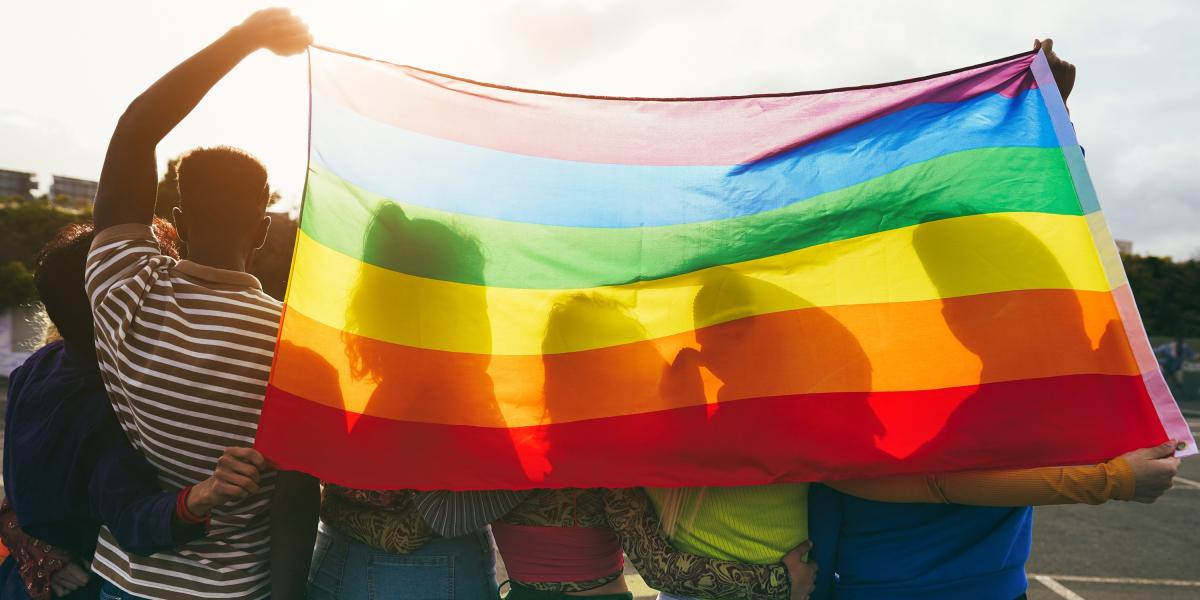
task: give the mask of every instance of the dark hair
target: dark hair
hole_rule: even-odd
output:
[[[264,214],[269,197],[269,189],[266,169],[257,159],[245,151],[227,146],[193,149],[180,158],[176,168],[181,210],[203,221],[219,219],[224,223],[231,222],[248,226],[256,223]]]
[[[69,344],[83,348],[93,345],[93,322],[90,304],[84,288],[84,275],[87,256],[94,237],[92,224],[72,224],[60,228],[51,240],[44,245],[37,254],[37,265],[34,276],[35,285],[48,317],[64,340]],[[156,218],[153,226],[162,253],[178,259],[179,239],[173,226],[165,220]]]

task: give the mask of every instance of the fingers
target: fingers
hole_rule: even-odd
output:
[[[1135,461],[1147,461],[1165,458],[1170,456],[1175,452],[1176,442],[1172,441],[1168,441],[1158,445],[1129,452],[1126,455],[1127,459]]]
[[[70,562],[50,575],[50,583],[52,590],[56,596],[64,596],[81,588],[88,583],[89,576],[86,570],[74,562]]]
[[[1054,54],[1053,48],[1054,40],[1049,38],[1045,38],[1047,39],[1042,40],[1039,47],[1048,57]]]
[[[239,447],[227,447],[224,452],[224,455],[235,458],[240,461],[253,465],[257,469],[262,470],[268,467],[268,462],[262,454],[253,448]]]
[[[1135,496],[1134,500],[1143,503],[1153,503],[1173,487],[1175,474],[1177,474],[1181,459],[1173,457],[1148,460],[1147,463],[1150,474],[1140,478],[1135,485]]]
[[[217,485],[215,490],[219,495],[231,498],[241,498],[258,493],[260,489],[257,481],[246,476],[227,471],[223,472],[219,471],[213,475],[217,478]]]
[[[812,547],[812,543],[810,540],[806,540],[795,548],[794,547],[793,552],[797,552],[801,554],[806,554],[811,551]]]
[[[1138,456],[1147,459],[1160,459],[1172,456],[1176,450],[1179,441],[1171,440],[1156,446],[1135,451]]]
[[[258,46],[266,48],[279,55],[289,55],[302,52],[313,41],[307,25],[287,8],[272,8],[261,10],[251,15],[243,24],[243,29],[247,31]]]
[[[232,477],[239,477],[259,484],[261,476],[257,468],[250,464],[227,456],[222,456],[218,461],[218,465],[213,474],[220,479],[227,480]]]
[[[87,571],[77,563],[70,563],[67,567],[63,569],[64,575],[70,583],[72,583],[79,587],[85,586],[88,582],[90,577]]]

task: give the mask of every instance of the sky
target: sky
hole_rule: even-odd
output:
[[[193,2],[134,0],[80,1],[0,0],[0,168],[35,171],[48,183],[50,173],[97,179],[109,134],[128,102],[166,71],[260,7],[285,4],[309,22],[318,44],[480,80],[534,88],[607,95],[678,97],[796,91],[899,80],[973,64],[1030,49],[1034,37],[1054,37],[1059,54],[1079,67],[1079,80],[1068,104],[1114,236],[1133,241],[1135,252],[1184,258],[1200,255],[1200,137],[1200,45],[1193,41],[1200,28],[1200,3],[1183,0],[1136,3],[1112,0],[1043,2],[1019,0],[964,2],[657,0],[511,0],[415,2],[355,0],[271,2],[216,0]],[[260,50],[231,73],[159,147],[160,164],[194,146],[224,144],[239,146],[262,158],[286,203],[298,202],[306,163],[306,71],[304,57],[281,58]]]

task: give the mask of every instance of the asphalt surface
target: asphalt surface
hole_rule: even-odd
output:
[[[1174,488],[1152,505],[1122,502],[1113,502],[1099,506],[1068,506],[1035,508],[1034,544],[1027,570],[1030,574],[1048,575],[1057,586],[1035,579],[1030,583],[1030,600],[1073,600],[1144,599],[1151,600],[1200,599],[1200,456],[1184,459]],[[1194,434],[1200,438],[1200,407],[1187,406],[1185,411]]]

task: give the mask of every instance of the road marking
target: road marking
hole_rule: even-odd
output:
[[[1174,482],[1182,485],[1186,488],[1200,490],[1200,482],[1199,482],[1181,477],[1178,476],[1174,477]]]
[[[1044,575],[1039,575],[1034,577],[1034,579],[1061,597],[1068,600],[1086,600],[1082,597],[1061,584],[1052,577]]]
[[[1169,586],[1176,587],[1200,587],[1200,580],[1155,579],[1141,578],[1104,577],[1090,576],[1060,575],[1040,575],[1030,574],[1029,576],[1040,581],[1045,578],[1057,581],[1133,585]]]

